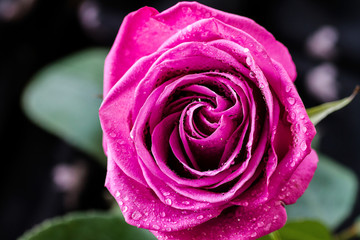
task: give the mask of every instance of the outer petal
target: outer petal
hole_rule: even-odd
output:
[[[121,26],[112,48],[111,49],[105,61],[104,72],[104,88],[103,93],[105,97],[109,91],[130,67],[140,58],[156,51],[159,46],[170,36],[175,32],[171,27],[152,18],[155,15],[159,12],[157,10],[149,7],[144,7],[135,12],[133,12],[126,16]]]
[[[152,231],[155,236],[160,240],[164,239],[173,240],[216,240],[221,239],[236,240],[250,240],[258,238],[281,228],[286,223],[286,211],[282,204],[283,200],[287,204],[292,204],[303,194],[311,180],[316,168],[318,160],[316,153],[313,150],[303,161],[286,184],[279,192],[272,194],[272,198],[266,203],[255,208],[247,207],[239,207],[225,211],[218,217],[202,224],[196,227],[185,230],[168,233],[166,232]],[[277,189],[270,184],[270,192]]]
[[[252,20],[248,18],[241,16],[220,11],[195,2],[181,2],[170,8],[154,17],[154,18],[178,29],[182,29],[199,20],[207,18],[214,18],[244,31],[253,37],[261,44],[262,44],[270,56],[284,66],[293,82],[296,77],[296,69],[288,50],[284,45],[277,41],[272,34]]]
[[[200,225],[204,222],[212,218],[217,216],[221,213],[222,209],[212,207],[198,211],[179,209],[174,208],[161,202],[152,190],[140,184],[127,176],[117,165],[112,159],[111,153],[109,155],[108,171],[105,184],[109,191],[114,196],[120,207],[126,221],[130,224],[143,228],[152,230],[171,231],[176,231],[195,226]],[[164,195],[168,195],[166,192]]]
[[[141,79],[145,74],[147,70],[162,52],[158,52],[138,60],[121,79],[105,98],[100,108],[99,113],[101,125],[103,132],[103,138],[104,148],[107,155],[111,153],[114,157],[117,164],[126,174],[141,183],[146,184],[137,161],[137,155],[135,151],[135,148],[130,137],[130,130],[132,123],[130,119],[130,113],[134,106],[134,94],[138,79]],[[118,127],[120,123],[122,127]]]
[[[280,193],[278,192],[280,199],[283,199],[284,203],[288,205],[290,204],[294,204],[297,200],[304,193],[313,177],[314,174],[317,167],[318,157],[315,151],[313,150],[307,155],[293,174],[290,179],[285,186],[281,188]],[[269,189],[272,190],[274,191],[276,189]]]
[[[226,210],[218,217],[193,228],[190,228],[185,230],[167,233],[169,232],[151,231],[159,240],[167,239],[170,240],[239,240],[250,240],[258,238],[281,228],[285,223],[287,218],[285,209],[281,202],[276,200],[268,202],[265,204],[256,208],[244,207],[235,207],[226,212]]]

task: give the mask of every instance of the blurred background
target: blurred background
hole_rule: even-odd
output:
[[[104,197],[106,193],[104,186],[105,169],[91,157],[75,149],[62,140],[35,125],[25,116],[21,107],[21,96],[25,87],[36,72],[51,63],[68,55],[90,47],[110,47],[125,15],[145,5],[151,6],[161,11],[175,4],[174,0],[139,1],[80,0],[0,0],[0,130],[2,154],[1,160],[0,239],[15,239],[28,229],[46,219],[74,211],[92,209],[107,209],[111,206]],[[234,0],[208,0],[199,2],[218,9],[246,16],[253,19],[272,33],[276,38],[287,46],[297,67],[298,75],[296,85],[307,108],[328,101],[336,100],[348,96],[360,81],[360,0],[276,0],[272,1]],[[332,115],[317,126],[320,137],[320,150],[337,161],[353,169],[360,177],[360,101],[358,96],[348,107]],[[339,229],[351,223],[356,216],[360,215],[360,204],[356,204],[353,213]]]

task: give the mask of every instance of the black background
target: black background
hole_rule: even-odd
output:
[[[66,143],[36,126],[26,118],[20,106],[20,97],[24,88],[34,74],[43,67],[58,59],[80,50],[96,46],[110,47],[124,16],[128,13],[145,5],[152,6],[161,11],[176,3],[178,1],[124,1],[36,0],[0,0],[0,134],[1,138],[0,207],[0,239],[15,239],[24,232],[45,219],[72,211],[90,209],[105,209],[110,206],[104,199],[104,186],[105,170],[92,159],[73,148]],[[324,101],[317,89],[312,89],[307,80],[308,73],[319,66],[331,64],[331,68],[336,70],[337,98],[345,97],[351,93],[356,84],[360,84],[360,0],[315,0],[279,0],[275,1],[225,0],[219,1],[209,0],[201,2],[213,7],[252,18],[271,32],[288,47],[297,66],[298,76],[296,85],[307,107],[314,106]],[[360,101],[358,97],[350,106],[332,115],[317,126],[321,136],[320,150],[339,162],[351,168],[360,176],[360,127]],[[67,192],[60,189],[54,182],[54,168],[59,165],[72,166],[80,163],[86,170],[85,183],[79,191],[79,197],[70,204],[66,203]],[[331,26],[337,35],[333,48],[337,54],[330,56],[315,56],[307,51],[307,43],[312,34],[326,26]],[[356,216],[360,215],[360,205],[356,204],[353,214],[341,228],[351,223]]]

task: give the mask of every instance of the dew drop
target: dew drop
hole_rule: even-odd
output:
[[[182,203],[185,205],[189,205],[191,203],[188,201],[183,201]]]
[[[155,230],[159,230],[161,228],[157,225],[153,225],[153,227]]]
[[[170,199],[166,199],[165,202],[167,205],[171,205],[172,204],[172,200]]]
[[[168,226],[165,230],[169,232],[171,232],[173,230],[169,227]]]
[[[290,104],[293,105],[295,103],[295,99],[292,97],[290,97],[287,99]]]
[[[290,165],[292,167],[294,167],[296,163],[294,160]]]
[[[250,235],[252,237],[256,237],[257,235],[257,233],[255,232]]]
[[[287,88],[285,90],[287,93],[290,92],[291,88],[291,86],[289,85],[285,87]]]
[[[112,132],[109,134],[111,138],[112,136],[113,138],[117,136],[116,133]]]
[[[277,220],[279,217],[279,215],[276,215],[272,218],[275,220]]]
[[[134,220],[139,220],[142,216],[142,214],[140,212],[136,211],[134,211],[131,216]]]
[[[162,212],[160,213],[161,217],[165,217],[166,215],[166,213],[164,212]]]
[[[244,48],[243,50],[245,53],[249,52],[249,49],[248,48]]]
[[[131,130],[130,134],[130,138],[133,139],[134,139],[133,132]]]
[[[271,226],[271,223],[270,223],[266,225],[264,229],[265,231],[269,231]]]
[[[204,216],[202,215],[200,215],[196,217],[198,218],[196,219],[200,220],[204,218]]]
[[[255,78],[255,73],[252,71],[250,71],[249,76],[251,78]]]
[[[307,127],[305,126],[302,127],[302,132],[305,133],[307,132]]]
[[[296,115],[293,111],[290,115],[290,117],[293,121],[296,117]]]
[[[117,197],[119,197],[120,196],[120,192],[118,190],[115,195]]]
[[[263,227],[265,225],[264,222],[260,221],[262,222],[258,222],[257,226],[259,227]]]
[[[264,88],[264,84],[260,83],[259,86],[260,89],[263,89]]]
[[[302,151],[305,151],[307,148],[306,142],[304,141],[302,142],[300,147]]]
[[[251,58],[250,57],[246,57],[246,61],[245,59],[247,65],[250,66],[252,65]]]
[[[164,192],[163,195],[165,196],[169,196],[171,194],[168,192]]]
[[[124,206],[122,212],[124,213],[128,211],[128,207],[126,206]]]
[[[243,206],[248,206],[249,204],[246,200],[244,203],[243,201]]]

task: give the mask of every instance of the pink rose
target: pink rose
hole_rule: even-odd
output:
[[[160,239],[255,239],[281,228],[286,222],[285,204],[292,204],[303,194],[313,176],[317,163],[317,157],[310,145],[315,134],[315,130],[306,113],[305,109],[293,83],[296,76],[295,66],[287,49],[262,27],[247,18],[219,11],[194,2],[182,2],[161,13],[152,8],[145,7],[128,15],[124,20],[114,44],[105,62],[104,100],[100,109],[100,117],[104,135],[104,150],[108,157],[107,188],[116,199],[128,223],[149,230]]]

